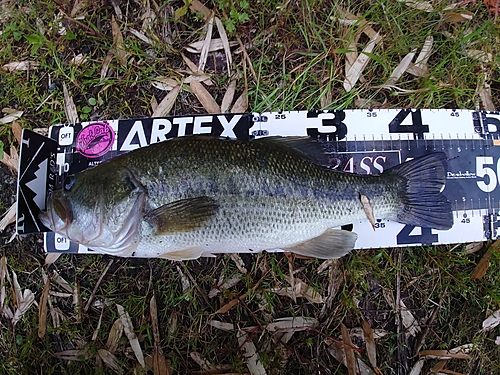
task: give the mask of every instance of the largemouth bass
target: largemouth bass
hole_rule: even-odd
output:
[[[73,241],[100,252],[119,256],[158,257],[178,260],[193,259],[218,253],[255,252],[274,249],[281,249],[313,257],[328,259],[341,257],[353,249],[357,238],[355,233],[331,228],[361,220],[388,219],[407,224],[444,230],[451,228],[453,220],[450,204],[440,192],[446,181],[446,156],[442,153],[433,153],[396,166],[379,175],[360,175],[338,172],[323,166],[328,157],[318,141],[303,137],[272,137],[249,141],[229,140],[200,136],[191,136],[166,141],[135,150],[77,174],[65,181],[64,189],[55,191],[48,199],[46,211],[39,214],[45,226]]]

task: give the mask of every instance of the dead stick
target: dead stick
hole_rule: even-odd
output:
[[[111,259],[101,275],[93,289],[91,294],[84,308],[84,311],[87,312],[93,300],[98,287],[99,287],[101,282],[102,282],[103,278],[106,274],[109,269],[115,260]]]

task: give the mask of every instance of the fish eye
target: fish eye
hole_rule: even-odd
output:
[[[76,180],[76,178],[74,175],[70,175],[65,178],[63,185],[65,191],[69,191],[73,186]]]

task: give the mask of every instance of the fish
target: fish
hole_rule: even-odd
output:
[[[441,192],[445,184],[447,167],[446,154],[439,152],[431,153],[390,168],[378,175],[344,173],[328,168],[329,155],[318,140],[306,137],[267,137],[251,140],[231,140],[208,136],[188,136],[168,140],[131,151],[66,178],[62,188],[54,191],[47,199],[46,209],[39,214],[40,221],[49,229],[98,252],[117,256],[150,258],[159,257],[174,260],[186,260],[223,253],[255,253],[277,249],[319,259],[336,259],[350,252],[355,246],[357,233],[334,228],[366,219],[374,224],[376,218],[441,230],[451,229],[453,222],[451,204]]]

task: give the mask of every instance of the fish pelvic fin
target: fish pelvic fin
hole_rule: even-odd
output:
[[[201,228],[217,213],[219,206],[216,200],[210,197],[203,196],[194,198],[179,200],[166,204],[148,212],[144,215],[144,220],[154,227],[156,235],[167,235],[182,232],[186,232]]]
[[[451,204],[441,192],[446,180],[447,166],[447,158],[445,154],[441,152],[437,152],[420,157],[401,164],[390,169],[384,173],[392,174],[403,178],[405,182],[404,186],[405,190],[402,194],[402,207],[396,214],[394,219],[400,223],[441,230],[449,230],[453,225],[453,216],[451,208]]]
[[[336,259],[341,257],[353,250],[357,238],[357,234],[349,231],[333,229],[327,229],[324,233],[319,236],[287,248],[283,248],[283,250],[288,251],[305,256],[318,258],[321,259]]]

